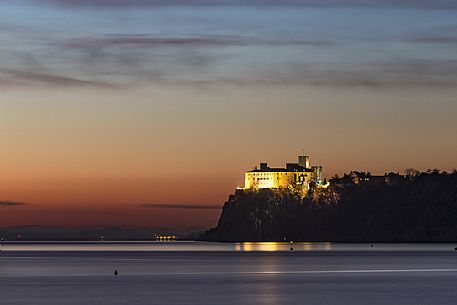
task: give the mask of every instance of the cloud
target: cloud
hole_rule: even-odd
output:
[[[255,61],[247,61],[243,66],[235,61],[227,71],[224,67],[235,57],[244,56],[244,49],[236,48],[236,55],[227,52],[227,47],[259,45],[260,51],[265,50],[262,46],[275,48],[289,45],[318,48],[338,47],[338,43],[323,39],[296,39],[288,37],[280,37],[273,39],[266,39],[262,37],[250,37],[225,35],[182,37],[157,37],[150,35],[130,35],[111,35],[81,38],[66,41],[62,47],[85,54],[85,62],[90,63],[87,67],[89,75],[102,75],[103,62],[117,62],[116,69],[110,71],[113,79],[117,76],[130,78],[132,86],[147,85],[151,83],[198,86],[216,84],[243,85],[291,85],[345,87],[378,87],[395,88],[420,86],[439,87],[453,87],[457,85],[457,61],[442,59],[419,60],[401,59],[386,59],[372,62],[366,61],[347,63],[342,60],[340,64],[332,64],[324,62],[314,63],[299,57],[291,57],[285,61],[275,57],[267,64]],[[220,47],[216,53],[213,47]],[[246,53],[253,49],[248,47]],[[337,50],[328,49],[333,53]]]
[[[114,83],[110,83],[99,81],[80,79],[69,76],[51,74],[44,72],[38,72],[23,70],[8,70],[4,71],[0,70],[0,85],[7,86],[49,86],[72,87],[88,87],[111,88],[117,87]]]
[[[69,48],[85,48],[92,47],[103,48],[113,46],[119,46],[123,45],[127,46],[144,47],[183,46],[200,46],[223,45],[230,45],[239,44],[239,41],[232,40],[228,38],[214,37],[190,37],[184,38],[155,37],[144,35],[111,35],[111,36],[87,38],[79,38],[67,41],[64,45]]]
[[[27,203],[21,202],[12,201],[6,200],[0,200],[0,206],[9,206],[7,207],[15,206],[19,206],[24,205]]]
[[[203,80],[187,81],[187,84],[204,86],[218,83],[239,86],[250,86],[254,85],[267,86],[304,86],[338,88],[354,88],[359,87],[383,89],[439,88],[444,89],[457,87],[457,60],[406,60],[389,60],[383,61],[333,65],[319,64],[302,64],[298,63],[275,67],[270,67],[244,75],[240,75],[235,78],[223,77]],[[186,80],[177,84],[186,85]]]
[[[405,42],[412,43],[424,44],[439,45],[453,45],[457,44],[457,35],[455,34],[457,31],[457,24],[451,23],[452,24],[437,25],[414,32],[405,37]]]
[[[204,210],[218,210],[222,208],[221,206],[217,205],[218,206],[210,205],[202,205],[188,204],[190,205],[184,204],[165,204],[151,203],[147,203],[149,204],[144,204],[143,207],[152,208],[173,209],[183,209]]]
[[[24,50],[9,55],[10,60],[0,63],[0,86],[7,87],[35,87],[44,86],[67,87],[88,87],[109,89],[122,88],[155,84],[166,84],[189,85],[227,82],[227,80],[237,78],[226,76],[222,73],[217,77],[211,75],[214,67],[223,65],[237,54],[227,54],[227,48],[234,47],[269,46],[281,48],[288,45],[311,47],[330,47],[334,42],[322,39],[279,38],[251,37],[231,35],[197,35],[184,37],[138,34],[106,35],[59,40],[50,36],[45,42],[41,52],[28,52]],[[238,53],[244,51],[237,48]]]
[[[406,39],[406,42],[424,44],[434,44],[449,45],[453,45],[457,44],[457,35],[455,35],[457,29],[457,25],[449,25],[437,27],[434,27],[425,31],[410,35],[410,37]]]
[[[244,74],[239,71],[223,74],[214,75],[210,72],[213,64],[217,59],[207,58],[203,55],[191,57],[188,53],[186,58],[174,58],[174,67],[180,67],[180,73],[176,73],[167,61],[160,65],[149,66],[145,63],[142,67],[136,63],[137,58],[125,59],[125,64],[119,61],[117,65],[119,69],[111,71],[108,78],[103,78],[103,67],[88,65],[86,74],[104,80],[94,80],[82,79],[71,76],[50,74],[43,72],[25,71],[27,70],[0,72],[0,85],[7,86],[20,86],[85,87],[112,89],[125,89],[154,84],[177,86],[206,86],[217,85],[250,86],[254,85],[267,86],[293,86],[336,87],[347,88],[356,87],[379,88],[410,88],[417,87],[440,88],[455,88],[457,84],[457,60],[391,60],[332,65],[324,64],[296,63],[274,65],[252,66],[249,72]]]
[[[425,44],[448,45],[453,45],[457,44],[457,35],[455,35],[457,28],[457,24],[446,24],[448,25],[435,26],[425,30],[416,33],[410,34],[410,36],[405,39],[406,42],[413,43]]]
[[[398,59],[394,60],[389,60],[373,62],[365,62],[354,64],[343,64],[335,66],[295,65],[289,67],[288,72],[282,79],[284,83],[288,82],[306,85],[319,86],[348,87],[372,87],[395,88],[426,87],[446,87],[451,88],[457,85],[457,60],[423,60]]]
[[[234,36],[204,36],[182,37],[160,37],[148,35],[111,35],[96,37],[77,38],[72,40],[68,40],[62,45],[68,48],[74,48],[78,49],[85,48],[104,48],[120,46],[147,47],[145,48],[156,47],[170,47],[203,46],[237,46],[260,45],[282,46],[289,45],[320,46],[330,46],[337,43],[331,41],[322,39],[310,40],[294,38],[288,38],[270,39],[258,37]]]
[[[417,36],[419,37],[412,38],[407,41],[415,43],[432,44],[457,44],[457,37],[445,36]]]

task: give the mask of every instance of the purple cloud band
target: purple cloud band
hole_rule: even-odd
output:
[[[21,206],[27,204],[23,202],[19,202],[6,200],[1,201],[0,199],[0,206],[8,207],[17,206]]]
[[[272,46],[279,45],[292,45],[325,46],[330,46],[336,43],[328,40],[323,40],[287,39],[278,39],[278,40],[249,37],[223,36],[210,36],[188,37],[157,37],[146,35],[111,35],[102,37],[93,37],[79,38],[66,41],[63,45],[69,48],[79,48],[96,47],[100,48],[113,46],[126,45],[141,47],[181,46],[233,46],[256,45],[268,45]]]

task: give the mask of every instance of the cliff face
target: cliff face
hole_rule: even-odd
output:
[[[285,239],[299,241],[333,241],[356,242],[395,241],[414,242],[429,241],[434,242],[457,241],[457,174],[423,174],[410,181],[406,181],[393,185],[353,185],[341,187],[332,186],[326,190],[311,188],[309,195],[302,199],[296,193],[286,190],[236,191],[225,204],[217,227],[206,232],[204,239],[216,241],[281,241]]]

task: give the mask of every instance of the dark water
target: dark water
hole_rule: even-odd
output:
[[[49,305],[57,304],[259,304],[457,304],[457,252],[454,245],[446,244],[373,244],[334,244],[326,243],[312,244],[306,243],[293,245],[295,251],[290,252],[288,243],[209,244],[205,243],[23,243],[3,244],[0,262],[0,305],[19,304]],[[117,268],[119,276],[113,275]]]

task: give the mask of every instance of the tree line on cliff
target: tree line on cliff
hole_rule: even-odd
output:
[[[237,190],[224,205],[222,213],[217,226],[204,234],[203,239],[215,241],[281,241],[285,240],[302,241],[374,242],[457,242],[457,172],[448,173],[432,170],[411,176],[405,176],[405,179],[393,183],[369,184],[332,184],[327,190],[312,185],[307,196],[302,197],[292,190],[272,190],[268,189],[252,190]]]

